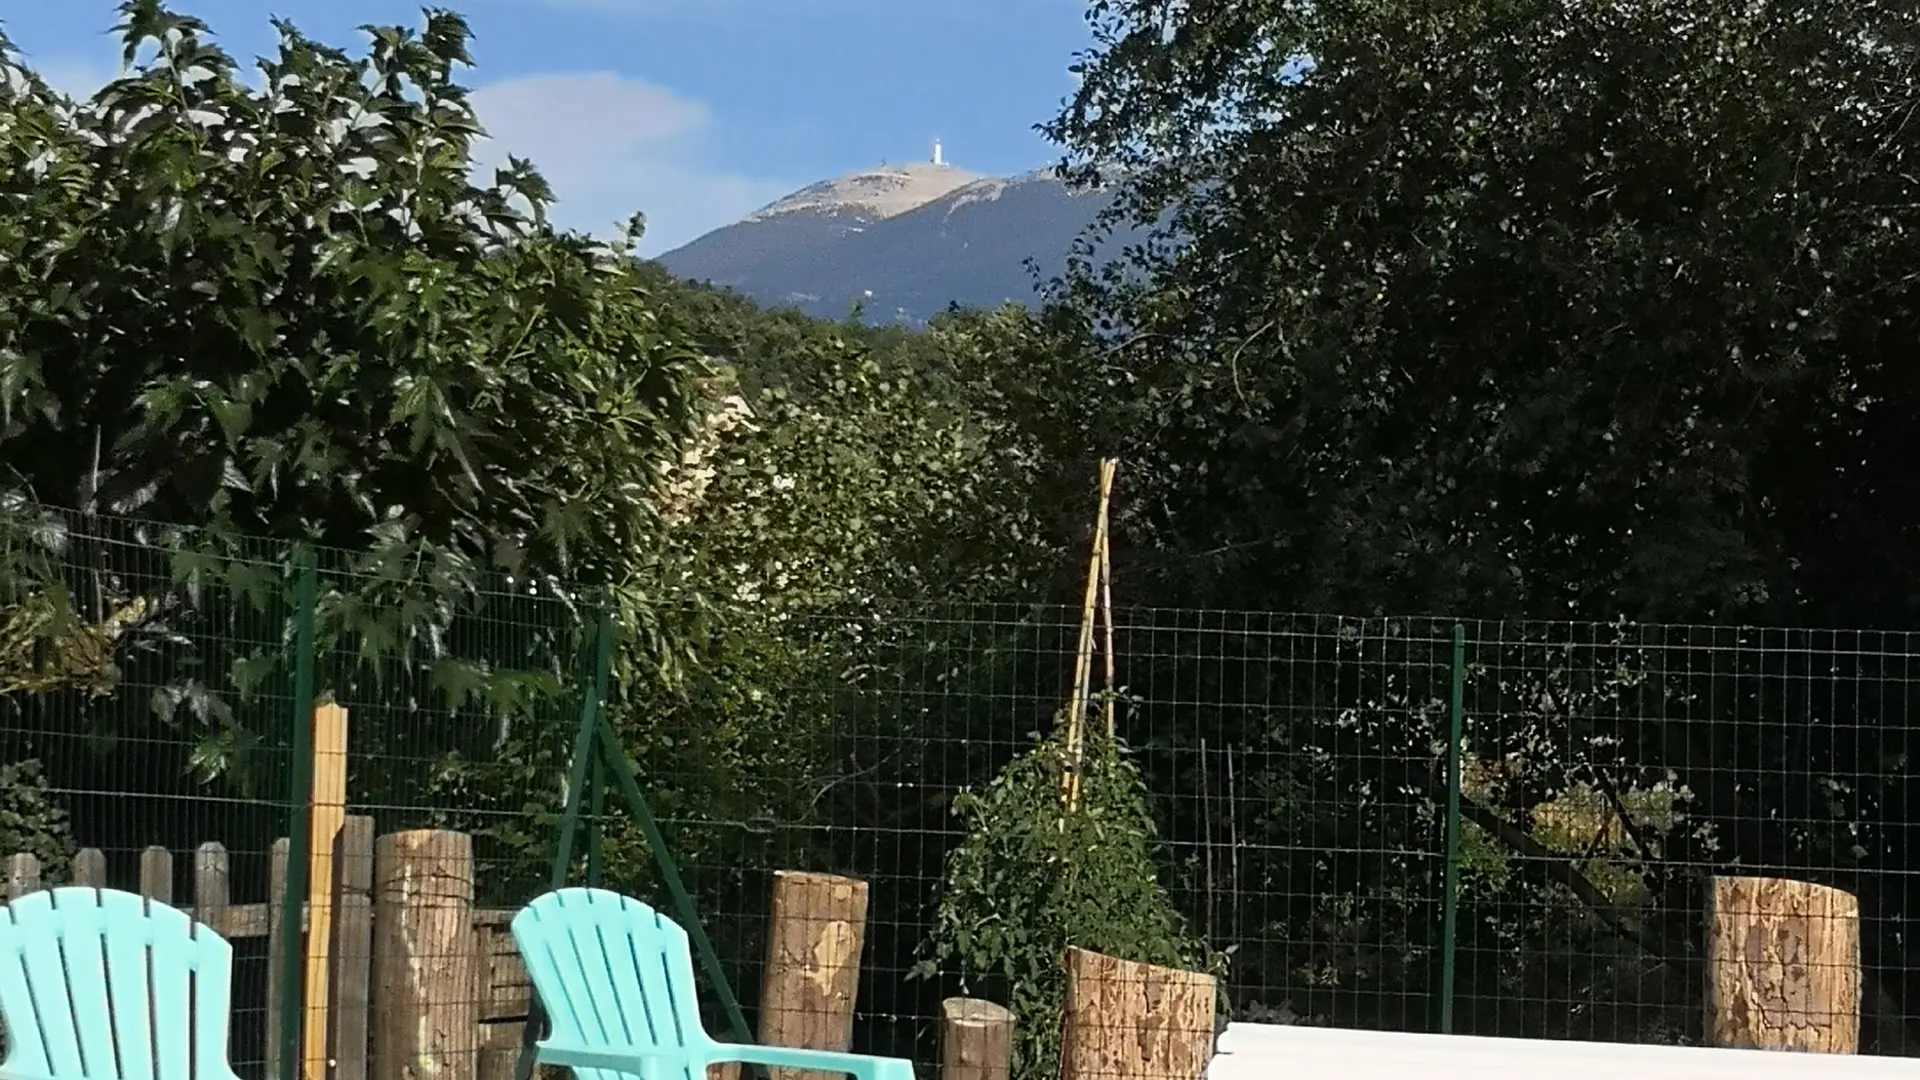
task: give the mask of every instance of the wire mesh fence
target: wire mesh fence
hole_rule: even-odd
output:
[[[821,871],[866,885],[853,1049],[933,1063],[941,1001],[958,993],[1013,1005],[1028,1033],[1058,1029],[1033,1011],[1058,1006],[1058,947],[1065,941],[1218,973],[1231,1019],[1358,1028],[1671,1043],[1701,1039],[1706,879],[1735,873],[1819,881],[1859,897],[1864,975],[1862,1050],[1906,1053],[1912,830],[1908,736],[1916,644],[1912,634],[1594,623],[1532,623],[1126,608],[1115,610],[1111,676],[1095,663],[1091,748],[1064,756],[1061,722],[1079,655],[1080,612],[1041,605],[868,604],[805,614],[705,613],[697,664],[643,664],[675,614],[657,617],[650,637],[623,626],[603,707],[749,1028],[762,1032],[775,871]],[[661,860],[605,762],[571,776],[580,717],[595,710],[601,606],[564,588],[405,557],[329,553],[35,509],[0,521],[0,854],[30,854],[42,885],[82,878],[196,905],[209,841],[224,851],[223,896],[235,945],[233,1064],[243,1077],[284,1075],[291,1036],[270,977],[271,908],[298,913],[315,765],[312,699],[346,707],[345,807],[380,835],[434,828],[469,837],[468,903],[487,955],[425,959],[464,970],[451,992],[479,1030],[466,1045],[481,1080],[510,1076],[528,1011],[525,977],[512,969],[503,920],[550,886],[570,794],[583,814],[567,881],[592,881],[676,911]],[[1061,763],[1070,759],[1094,826],[1061,827]],[[1017,1059],[1036,1076],[1060,1049],[1037,1033]],[[702,972],[708,1030],[728,1031],[719,987]],[[389,937],[379,931],[367,978],[378,982]],[[303,983],[281,998],[316,1008]]]

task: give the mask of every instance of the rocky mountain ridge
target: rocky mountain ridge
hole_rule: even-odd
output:
[[[766,305],[795,307],[822,318],[843,318],[858,303],[869,321],[919,324],[953,304],[987,308],[1009,301],[1032,302],[1037,282],[1060,272],[1072,244],[1109,202],[1107,192],[1071,190],[1048,170],[1009,177],[982,177],[937,160],[854,172],[805,187],[741,219],[658,257],[675,276],[733,289]]]

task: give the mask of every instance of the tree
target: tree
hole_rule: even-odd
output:
[[[1079,387],[1103,448],[1125,456],[1136,500],[1118,525],[1168,603],[1350,612],[1904,625],[1915,617],[1919,475],[1896,440],[1920,416],[1920,383],[1902,345],[1916,332],[1914,182],[1903,160],[1917,17],[1907,9],[1809,2],[1727,8],[1685,0],[1617,6],[1500,0],[1433,7],[1387,1],[1223,4],[1117,0],[1091,5],[1095,43],[1076,96],[1044,130],[1063,146],[1067,174],[1120,185],[1110,226],[1161,225],[1117,266],[1076,265],[1034,330],[1073,345],[1049,400]],[[1684,927],[1685,881],[1720,864],[1791,867],[1860,890],[1887,920],[1904,918],[1909,773],[1861,765],[1910,759],[1902,711],[1850,690],[1888,678],[1887,661],[1843,647],[1764,636],[1777,678],[1735,631],[1626,628],[1576,645],[1548,623],[1505,624],[1468,690],[1481,718],[1470,752],[1489,761],[1524,747],[1529,765],[1495,807],[1468,800],[1500,847],[1559,878],[1526,886],[1558,910],[1603,915],[1576,859],[1555,860],[1526,822],[1580,785],[1650,799],[1657,775],[1691,793],[1631,860],[1655,897],[1649,923]],[[1306,717],[1243,712],[1238,737],[1340,760],[1406,760],[1417,792],[1431,717],[1414,694],[1360,677],[1314,689]],[[1369,790],[1349,776],[1322,803],[1328,836]],[[1209,678],[1282,677],[1259,655]],[[1606,932],[1651,948],[1677,974],[1685,958],[1618,925]],[[1275,769],[1258,780],[1297,792],[1296,777]],[[1541,932],[1496,919],[1510,943]],[[1206,791],[1218,776],[1157,782]],[[1905,968],[1891,937],[1883,972]]]
[[[1008,491],[993,435],[951,401],[919,393],[945,360],[925,339],[819,323],[674,282],[622,246],[555,232],[544,219],[551,192],[524,161],[476,183],[469,154],[482,131],[456,75],[467,62],[465,23],[431,10],[418,30],[371,27],[365,56],[350,56],[279,22],[280,46],[250,84],[199,23],[146,0],[121,5],[128,72],[84,103],[54,93],[8,50],[0,58],[0,485],[38,501],[8,500],[0,529],[12,574],[4,598],[27,670],[75,642],[101,643],[85,681],[5,688],[9,750],[58,741],[62,786],[187,794],[221,783],[265,799],[284,789],[293,544],[320,553],[318,688],[354,708],[357,798],[411,810],[419,821],[474,828],[525,873],[488,876],[502,896],[542,878],[588,638],[603,604],[617,613],[614,723],[682,828],[674,838],[682,859],[713,858],[740,830],[702,830],[705,821],[802,823],[821,812],[819,792],[872,802],[873,763],[851,760],[833,704],[842,672],[903,643],[874,631],[891,603],[1014,589],[1048,552],[1043,538],[1003,543]],[[712,861],[747,869],[762,855],[729,850]],[[645,860],[629,847],[620,872],[644,875]],[[74,753],[84,737],[111,754]]]
[[[1912,16],[1880,8],[1798,2],[1729,15],[1681,0],[1629,8],[1502,1],[1421,10],[1394,3],[1180,5],[1146,1],[1094,5],[1097,47],[1074,101],[1048,128],[1077,176],[1117,170],[1125,180],[1117,221],[1168,220],[1171,241],[1136,253],[1132,282],[1082,272],[1065,293],[1126,337],[1115,349],[1135,385],[1119,401],[1165,425],[1124,427],[1140,458],[1211,467],[1206,482],[1168,482],[1167,514],[1151,526],[1172,548],[1266,578],[1290,603],[1366,611],[1388,590],[1400,610],[1474,608],[1477,612],[1902,621],[1910,612],[1912,553],[1912,476],[1880,448],[1914,413],[1912,367],[1889,357],[1889,331],[1911,317],[1912,236],[1896,211],[1912,192],[1897,160]],[[1806,526],[1810,509],[1854,542]]]
[[[451,13],[431,12],[419,33],[380,28],[362,62],[311,41],[283,22],[278,56],[261,61],[254,91],[197,20],[170,14],[152,0],[127,0],[120,29],[131,70],[85,103],[64,101],[11,58],[0,148],[9,176],[1,238],[9,281],[0,292],[0,385],[7,393],[0,467],[40,500],[346,547],[406,543],[515,572],[564,574],[578,583],[620,583],[626,557],[652,528],[646,493],[622,481],[647,472],[685,422],[693,358],[666,332],[626,261],[543,224],[550,191],[530,167],[515,161],[486,187],[469,182],[469,150],[481,131],[454,73],[467,62],[467,26]]]

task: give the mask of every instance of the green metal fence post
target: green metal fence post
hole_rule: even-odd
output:
[[[738,1042],[751,1043],[752,1037],[737,998],[695,908],[693,901],[622,748],[604,714],[599,726],[605,758],[655,858],[683,928],[687,933],[720,1001],[731,1032]]]
[[[315,610],[317,602],[317,567],[313,552],[303,549],[296,553],[292,643],[294,664],[291,726],[291,761],[288,792],[288,831],[289,857],[279,926],[282,962],[278,973],[280,1010],[278,1037],[280,1080],[294,1080],[300,1073],[300,1034],[304,1010],[302,968],[303,911],[308,885],[309,842],[313,766],[312,719],[314,699]]]
[[[1442,933],[1441,981],[1438,1030],[1443,1034],[1453,1031],[1456,969],[1463,758],[1466,637],[1464,625],[1456,624],[1453,630],[1447,758],[1447,800],[1445,826],[1445,855]]]
[[[596,733],[609,680],[614,631],[611,614],[604,614],[597,622],[591,655],[592,675],[583,688],[577,729],[569,766],[568,784],[559,841],[551,868],[550,888],[557,890],[567,886],[580,819],[581,801],[591,773],[597,778],[597,768],[601,753]]]
[[[601,886],[603,875],[603,821],[605,798],[604,754],[595,754],[591,761],[588,783],[589,807],[587,821],[586,882],[589,887]]]

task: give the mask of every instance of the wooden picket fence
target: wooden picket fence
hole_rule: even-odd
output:
[[[302,965],[316,918],[325,920],[325,994],[306,994],[308,1014],[296,1029],[319,1036],[324,1045],[301,1047],[300,1080],[511,1080],[523,1041],[532,998],[530,982],[507,928],[516,910],[475,908],[472,837],[448,830],[414,830],[375,836],[371,817],[344,816],[319,880],[331,882],[319,904],[301,903]],[[773,874],[772,912],[759,1003],[759,1040],[773,1045],[850,1050],[867,914],[867,883],[835,875],[781,870]],[[203,843],[191,853],[189,896],[176,895],[175,869],[183,857],[161,846],[147,847],[138,857],[138,889],[142,895],[180,908],[231,941],[265,937],[270,971],[263,1020],[267,1080],[280,1076],[279,1041],[284,1005],[280,993],[290,844],[282,838],[269,850],[268,897],[260,902],[234,903],[230,853],[218,842]],[[954,997],[943,1003],[941,1080],[1007,1080],[1013,1015],[994,1003]],[[101,888],[109,882],[107,857],[98,849],[85,849],[64,874],[49,874],[30,853],[6,859],[5,895],[9,901],[42,889],[45,877]],[[708,1080],[741,1080],[744,1070],[729,1064],[710,1066]],[[1206,1004],[1211,1039],[1211,990],[1192,999]]]
[[[393,934],[376,937],[375,841],[371,817],[347,817],[335,847],[332,896],[321,915],[332,920],[328,1000],[307,1007],[325,1010],[326,1048],[306,1048],[304,1075],[329,1080],[359,1080],[407,1073],[379,1066],[375,1053],[399,1065],[429,1050],[442,1060],[466,1058],[472,1065],[455,1064],[450,1075],[482,1080],[510,1080],[532,997],[527,975],[506,929],[514,910],[466,908],[471,927],[472,956],[429,965],[375,962],[376,942],[402,948],[408,943]],[[232,856],[220,842],[205,842],[185,857],[191,883],[183,896],[175,883],[182,855],[159,845],[146,848],[138,856],[138,890],[143,896],[182,908],[230,941],[266,937],[270,973],[279,973],[284,962],[281,928],[291,845],[283,837],[270,850],[268,899],[235,904],[230,888]],[[16,853],[6,859],[5,896],[9,901],[41,889],[47,876],[84,886],[106,887],[109,860],[100,849],[81,849],[66,874],[48,874],[32,854]],[[461,834],[436,832],[432,836],[459,839],[425,849],[449,857],[427,870],[435,880],[462,883],[470,902],[473,873],[470,841]],[[276,974],[268,979],[263,1023],[267,1078],[280,1076],[281,983]],[[406,924],[410,913],[400,910],[411,892],[405,887],[389,890],[388,918]],[[426,1006],[472,1022],[421,1026],[415,1021]],[[311,904],[302,904],[303,935],[314,916]],[[422,1047],[422,1038],[440,1045]]]

